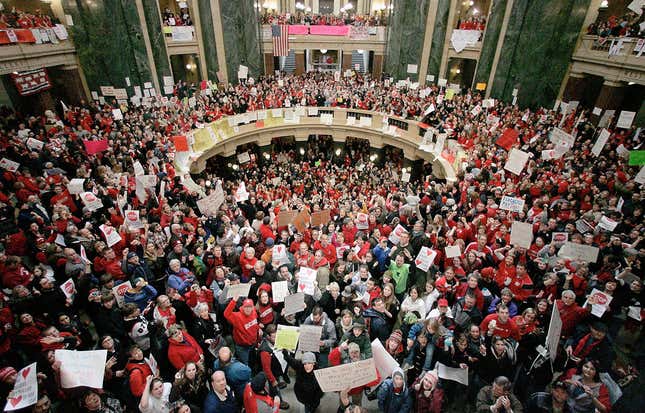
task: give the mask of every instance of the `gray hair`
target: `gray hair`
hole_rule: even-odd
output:
[[[506,391],[510,390],[512,382],[507,377],[503,376],[499,376],[494,379],[494,384],[498,386],[503,388]]]
[[[208,310],[209,309],[208,304],[201,302],[196,305],[193,310],[196,315],[200,315],[199,314],[204,308]]]

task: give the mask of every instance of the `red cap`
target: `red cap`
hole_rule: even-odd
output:
[[[379,241],[381,242],[383,241],[387,241],[388,239],[387,237],[383,236],[382,236]]]
[[[254,305],[254,303],[252,299],[247,298],[247,299],[244,300],[242,306],[245,307],[253,307]]]
[[[444,298],[438,300],[438,306],[442,307],[446,307],[450,304],[448,304],[448,300]]]

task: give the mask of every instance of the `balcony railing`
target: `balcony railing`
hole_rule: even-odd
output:
[[[195,41],[195,33],[194,26],[163,26],[163,32],[168,43],[174,43],[191,42]]]
[[[613,66],[628,67],[633,66],[633,68],[644,71],[645,59],[645,39],[609,37],[603,38],[593,35],[584,35],[573,56],[574,60],[579,60],[586,61]]]

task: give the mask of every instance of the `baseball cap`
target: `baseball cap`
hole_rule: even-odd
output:
[[[446,307],[450,304],[448,304],[448,300],[444,298],[438,300],[438,306],[442,307],[442,306]]]
[[[254,305],[254,303],[252,299],[247,298],[247,299],[244,300],[242,306],[245,307],[253,307]]]

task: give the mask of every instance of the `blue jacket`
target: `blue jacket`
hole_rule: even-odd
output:
[[[150,285],[146,285],[141,291],[137,292],[130,291],[126,291],[124,298],[124,303],[135,303],[142,312],[147,305],[149,301],[153,300],[157,295],[157,290]]]
[[[410,392],[404,381],[403,386],[403,390],[399,393],[394,393],[394,386],[391,378],[387,378],[380,386],[378,392],[378,404],[380,412],[389,413],[409,413],[412,406],[412,401]]]
[[[379,267],[381,271],[385,271],[389,265],[389,261],[390,257],[389,258],[390,247],[383,249],[379,244],[372,249],[372,252],[379,263]]]
[[[193,274],[189,270],[185,268],[181,268],[177,273],[173,273],[170,271],[168,271],[169,276],[168,277],[167,286],[171,288],[176,289],[180,294],[184,294],[193,283],[195,279]],[[186,279],[181,278],[186,275]]]
[[[205,400],[204,399],[203,413],[236,413],[239,411],[237,403],[235,396],[230,388],[227,388],[227,397],[225,401],[220,400],[218,396],[212,391],[209,392]]]
[[[224,372],[227,382],[238,397],[242,397],[245,386],[251,381],[252,372],[250,368],[245,364],[239,361],[232,359],[226,366],[222,367],[219,359],[214,361],[214,370],[221,370]]]

